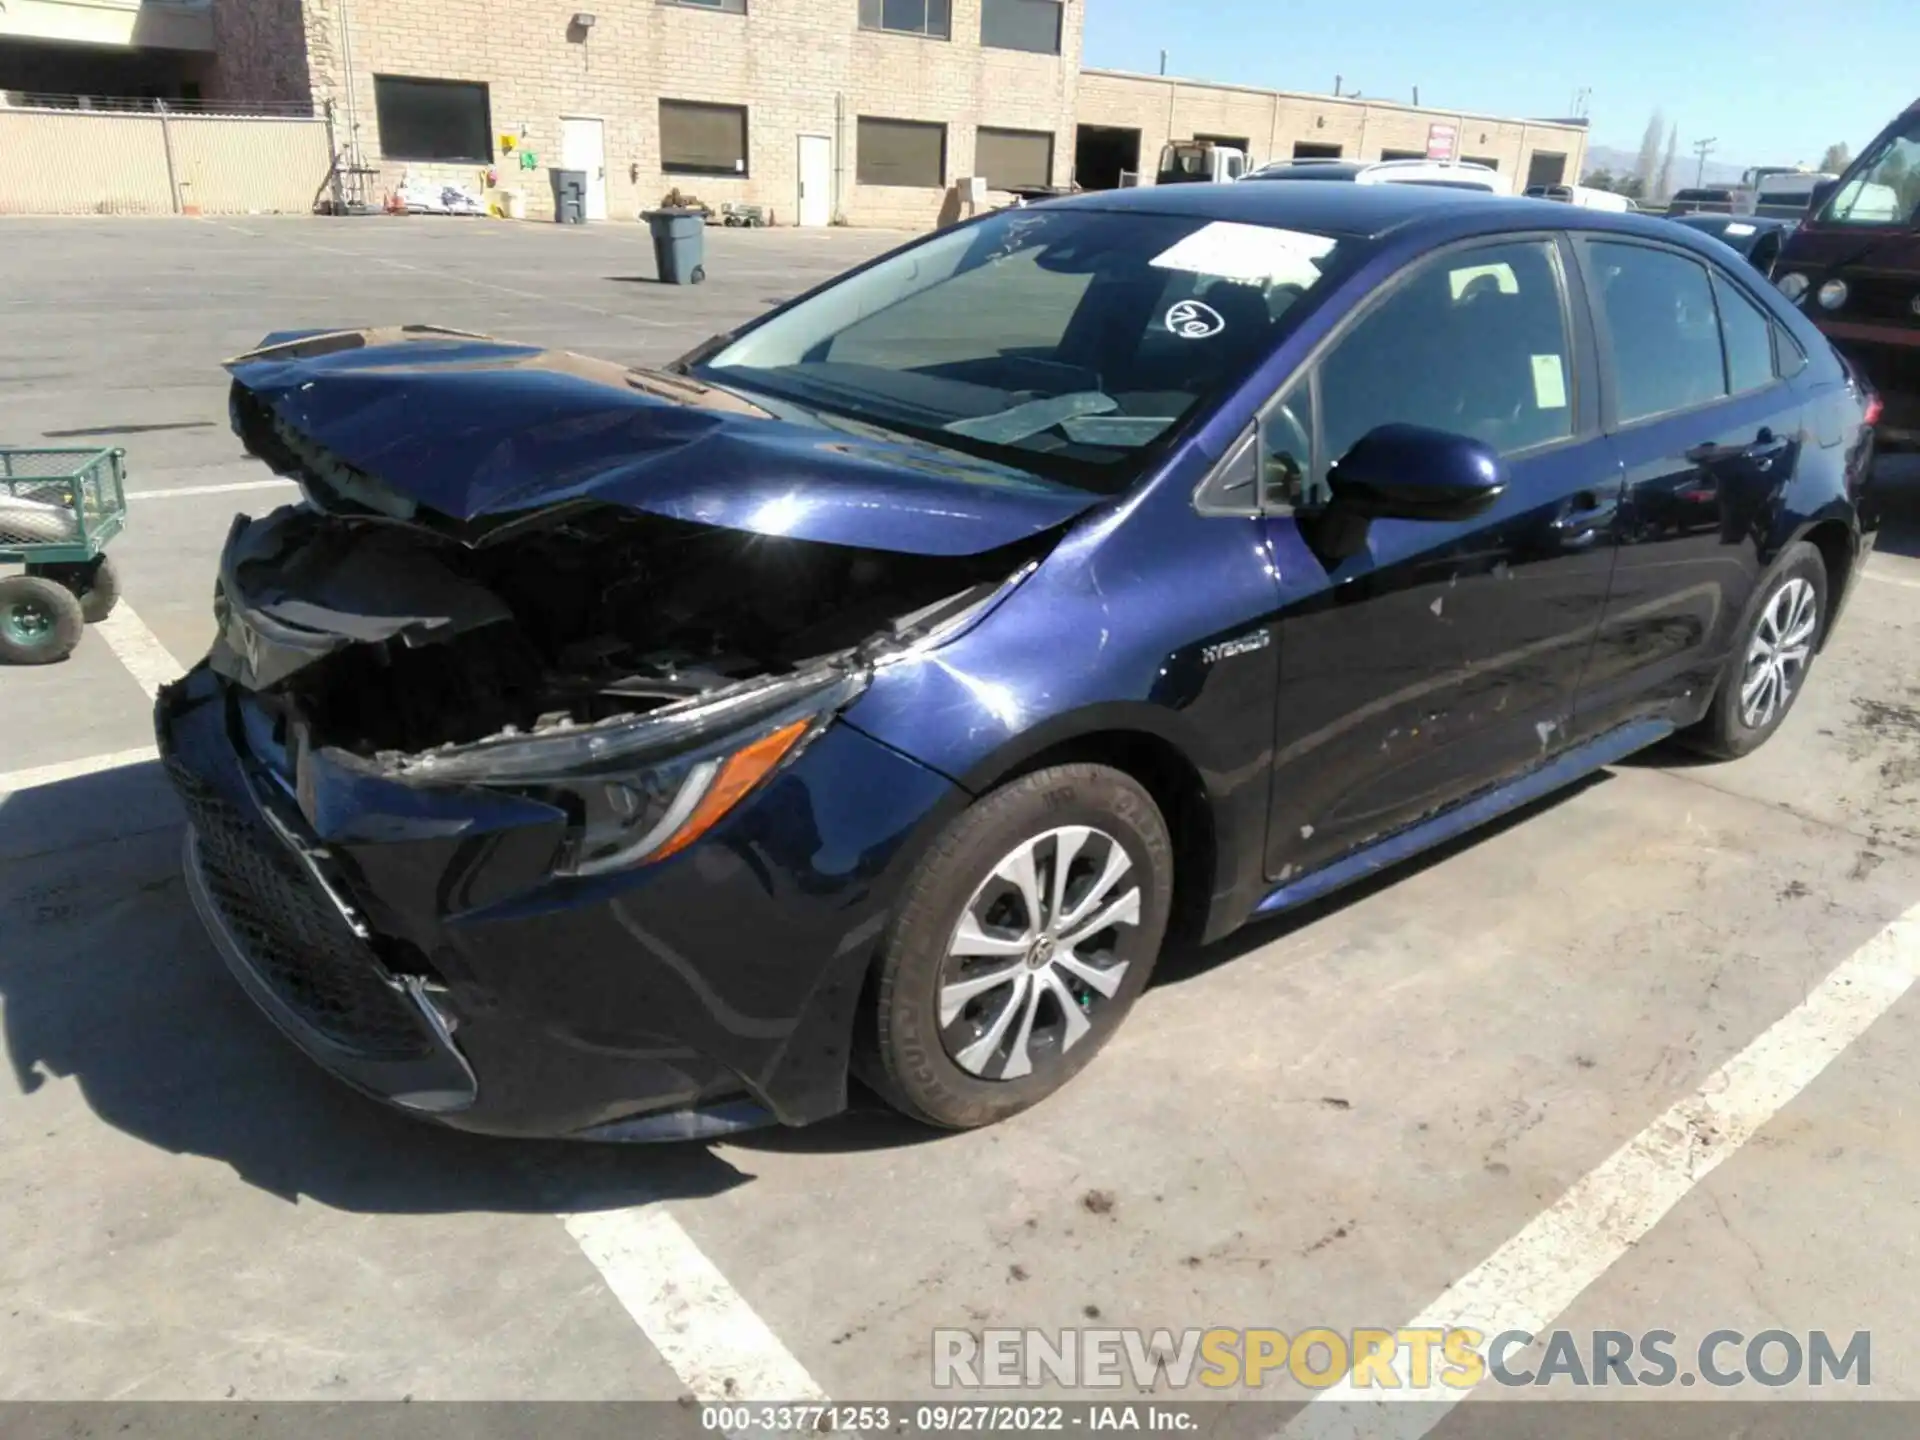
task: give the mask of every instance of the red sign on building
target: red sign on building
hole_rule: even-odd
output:
[[[1451,123],[1437,122],[1430,125],[1427,146],[1427,159],[1447,162],[1456,158],[1458,138],[1458,127]]]

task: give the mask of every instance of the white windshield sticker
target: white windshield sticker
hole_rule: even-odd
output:
[[[1536,404],[1539,409],[1546,410],[1566,408],[1568,399],[1563,364],[1559,354],[1536,354],[1531,357]]]
[[[1737,236],[1746,236],[1756,233],[1756,226],[1735,222],[1727,225],[1724,232],[1728,235]]]
[[[1320,275],[1313,262],[1331,252],[1336,242],[1330,237],[1265,226],[1213,221],[1187,236],[1153,259],[1152,266],[1245,282],[1311,285]]]
[[[1164,320],[1165,327],[1176,336],[1185,339],[1204,339],[1220,333],[1225,327],[1224,318],[1210,306],[1198,301],[1188,300],[1176,303],[1166,313]]]

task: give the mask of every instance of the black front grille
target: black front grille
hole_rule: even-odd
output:
[[[169,764],[169,773],[191,816],[206,889],[255,974],[307,1024],[334,1043],[371,1058],[398,1059],[422,1056],[431,1048],[420,1024],[399,994],[383,979],[373,952],[356,936],[325,893],[279,840],[247,822],[240,812],[179,765]]]

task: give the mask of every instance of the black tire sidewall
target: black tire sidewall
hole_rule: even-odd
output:
[[[1770,739],[1790,715],[1805,689],[1830,617],[1828,584],[1825,564],[1816,546],[1802,540],[1787,548],[1756,592],[1736,636],[1715,703],[1712,728],[1713,750],[1732,759],[1752,752]],[[1795,577],[1807,580],[1814,590],[1817,608],[1817,626],[1813,643],[1814,648],[1794,690],[1765,726],[1749,727],[1741,717],[1740,690],[1745,671],[1747,653],[1759,623],[1781,588]]]
[[[1029,773],[989,794],[956,819],[930,849],[909,881],[884,954],[876,1002],[876,1046],[880,1086],[894,1105],[928,1122],[953,1129],[990,1124],[1027,1108],[1063,1087],[1105,1047],[1148,982],[1167,928],[1174,871],[1172,844],[1164,818],[1146,790],[1124,772],[1093,764],[1068,764]],[[1105,1013],[1100,1027],[1055,1064],[1015,1081],[985,1081],[961,1069],[945,1052],[938,1023],[937,995],[950,937],[963,909],[989,871],[1024,840],[1049,829],[1076,824],[1102,828],[1127,850],[1142,889],[1141,923],[1127,939],[1134,952],[1121,988],[1100,1007]]]
[[[80,597],[83,617],[87,624],[95,624],[107,618],[117,606],[121,593],[119,577],[110,558],[102,553],[95,565],[90,581]]]
[[[51,579],[34,575],[16,575],[0,578],[0,616],[22,601],[34,601],[48,609],[53,617],[53,628],[45,643],[30,645],[17,644],[0,627],[0,663],[23,665],[47,664],[63,660],[70,655],[82,636],[85,623],[79,600],[66,587]]]

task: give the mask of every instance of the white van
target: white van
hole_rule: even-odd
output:
[[[1577,185],[1571,186],[1564,185],[1550,186],[1529,186],[1524,193],[1529,197],[1547,199],[1614,213],[1629,213],[1636,208],[1628,197],[1611,192]]]
[[[1478,164],[1453,161],[1402,160],[1369,162],[1326,159],[1302,159],[1272,163],[1245,176],[1248,181],[1292,180],[1337,181],[1364,184],[1412,184],[1510,196],[1510,184],[1497,170]]]

